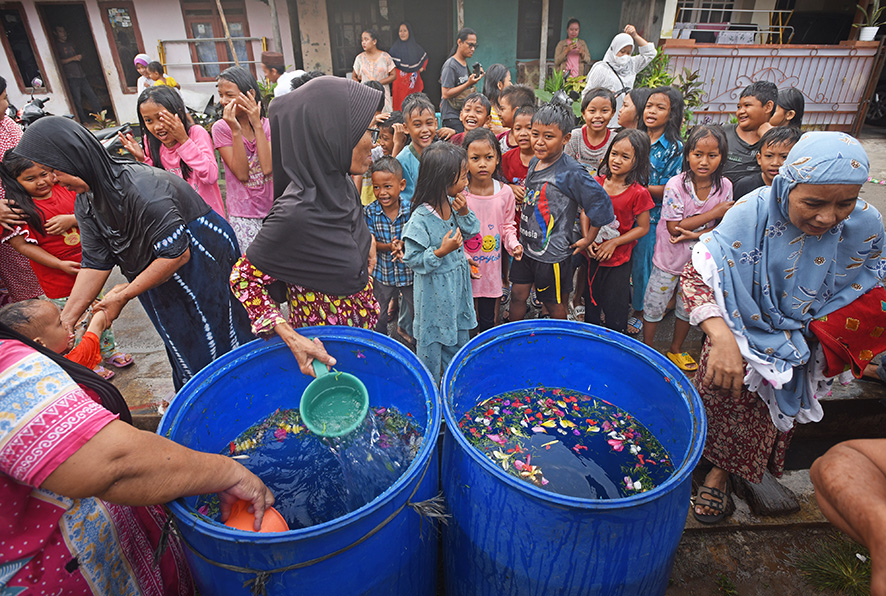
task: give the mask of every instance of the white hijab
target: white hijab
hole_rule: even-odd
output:
[[[604,56],[603,61],[610,65],[621,78],[625,86],[632,87],[635,74],[633,70],[630,55],[619,56],[615,55],[626,46],[630,46],[633,53],[634,42],[632,37],[625,33],[620,33],[613,38],[609,47]]]

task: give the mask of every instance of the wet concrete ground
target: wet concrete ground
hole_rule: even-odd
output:
[[[802,581],[791,564],[790,551],[832,532],[815,504],[812,488],[806,468],[786,473],[783,483],[796,493],[801,503],[801,512],[787,517],[764,518],[753,515],[743,501],[736,499],[737,512],[723,524],[710,528],[698,524],[690,515],[678,555],[670,588],[667,593],[673,596],[730,593],[722,587],[731,583],[737,587],[737,594],[814,594]],[[121,349],[134,355],[135,364],[126,369],[116,369],[115,383],[129,403],[138,426],[152,431],[160,420],[158,410],[174,396],[170,369],[163,344],[138,302],[133,300],[123,311],[113,327]],[[851,399],[871,404],[872,411],[884,409],[879,403],[886,395],[886,386],[877,383],[855,382],[848,386],[835,389],[832,401]],[[860,137],[871,159],[871,177],[886,180],[886,129],[866,129]],[[886,214],[886,186],[868,182],[862,189],[860,196]],[[673,316],[671,312],[659,327],[655,347],[663,353],[667,350],[673,330]],[[701,345],[701,333],[693,328],[684,347],[697,358]],[[126,280],[116,271],[109,280],[107,288]]]

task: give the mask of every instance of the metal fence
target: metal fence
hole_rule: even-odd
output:
[[[750,83],[757,80],[771,81],[781,88],[794,87],[801,91],[805,99],[804,128],[843,130],[857,134],[860,128],[882,67],[883,51],[879,42],[843,42],[839,45],[747,45],[697,44],[692,40],[667,40],[663,50],[669,57],[669,70],[675,74],[681,74],[684,68],[698,72],[706,93],[703,107],[694,110],[696,122],[725,123],[734,114],[741,91]]]

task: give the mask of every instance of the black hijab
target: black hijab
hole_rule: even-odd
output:
[[[406,26],[409,33],[409,37],[405,42],[399,39],[399,34],[389,52],[397,69],[403,72],[410,73],[419,71],[427,58],[426,52],[414,39],[412,27],[407,22],[402,22],[399,26]]]
[[[85,266],[91,262],[90,248],[96,253],[98,244],[121,269],[130,280],[155,260],[154,244],[161,241],[178,228],[209,212],[210,208],[187,182],[164,170],[115,158],[108,154],[91,132],[72,120],[61,117],[44,117],[28,127],[14,152],[33,161],[83,179],[90,186],[90,192],[78,195],[76,214],[81,227]]]
[[[65,358],[28,338],[16,332],[4,324],[0,323],[0,340],[17,340],[45,356],[60,366],[81,388],[90,389],[100,398],[102,407],[118,415],[122,421],[132,424],[132,417],[126,402],[117,388],[108,381],[102,378],[92,370]]]
[[[331,295],[352,295],[363,289],[368,281],[367,265],[371,237],[364,219],[358,192],[349,174],[353,150],[369,126],[381,97],[381,92],[347,79],[335,77],[320,77],[273,101],[270,113],[274,192],[274,204],[246,255],[254,266],[279,280]]]

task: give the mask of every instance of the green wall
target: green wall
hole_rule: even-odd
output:
[[[477,32],[479,45],[469,65],[479,61],[485,68],[494,63],[506,64],[512,70],[512,78],[516,79],[516,36],[518,16],[517,0],[464,0],[464,24]],[[567,20],[574,17],[581,21],[581,37],[587,44],[594,60],[601,59],[611,40],[619,31],[622,1],[618,0],[608,2],[604,0],[563,0],[563,10],[560,34],[564,38]],[[555,45],[559,39],[548,40],[550,45]],[[453,24],[457,24],[457,16],[453,11]]]

